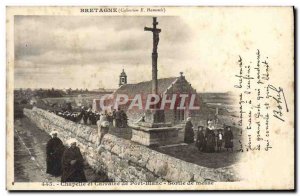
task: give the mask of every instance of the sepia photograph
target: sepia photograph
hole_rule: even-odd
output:
[[[294,190],[294,140],[294,7],[107,7],[103,6],[81,7],[11,7],[7,8],[7,109],[7,190],[157,190],[178,190]]]

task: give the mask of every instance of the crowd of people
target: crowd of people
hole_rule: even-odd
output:
[[[61,176],[61,182],[87,182],[86,177],[84,171],[84,160],[79,148],[77,146],[77,139],[71,139],[67,141],[67,148],[63,143],[57,136],[57,132],[52,132],[51,134],[52,138],[48,141],[46,146],[46,150],[47,160],[46,158],[47,169],[46,171],[47,173],[56,177]]]
[[[115,127],[122,128],[128,127],[127,126],[128,118],[125,111],[121,109],[115,109],[111,112],[106,111],[102,112],[96,112],[91,110],[93,109],[90,108],[86,110],[83,106],[80,112],[75,112],[67,110],[65,111],[55,112],[57,115],[74,122],[86,125],[96,125],[98,120],[104,115],[109,123]]]
[[[203,152],[212,153],[218,151],[216,152],[221,152],[223,148],[224,147],[227,151],[229,150],[233,151],[233,134],[230,126],[226,126],[225,129],[215,129],[213,125],[212,120],[208,120],[206,129],[202,126],[198,126],[198,128],[195,135],[193,127],[193,125],[189,116],[185,125],[184,134],[184,142],[190,144],[195,142],[195,144],[199,151]]]

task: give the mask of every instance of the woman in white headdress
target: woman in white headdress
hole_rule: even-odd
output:
[[[194,141],[194,136],[193,125],[191,121],[191,117],[188,117],[187,120],[185,127],[184,138],[184,142],[187,143],[193,143]]]
[[[214,131],[213,121],[212,120],[208,120],[208,125],[206,131],[206,152],[213,153],[211,152],[215,152],[216,141],[216,137]]]
[[[74,138],[70,138],[67,142],[68,147],[64,152],[62,159],[62,175],[61,182],[87,182],[86,177],[84,173],[84,160],[81,153],[79,148],[77,146],[78,141]]]
[[[46,149],[46,156],[47,154],[46,163],[47,166],[46,173],[50,174],[54,176],[60,176],[61,174],[61,161],[64,150],[64,146],[63,143],[57,136],[58,133],[55,131],[53,131],[49,134],[53,137],[47,142]]]

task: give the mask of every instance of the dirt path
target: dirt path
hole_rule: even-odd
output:
[[[46,132],[42,130],[37,127],[27,118],[22,118],[18,119],[15,119],[14,136],[14,162],[15,182],[60,182],[60,177],[54,177],[46,173],[46,144],[50,137]],[[107,181],[106,176],[101,176],[94,173],[92,169],[87,166],[85,168],[85,173],[88,181],[94,181],[98,182],[103,181]]]

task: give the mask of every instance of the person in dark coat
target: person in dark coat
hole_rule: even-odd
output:
[[[214,128],[212,120],[208,120],[208,126],[206,130],[206,152],[210,153],[215,152],[216,139],[215,137]]]
[[[113,126],[113,116],[112,112],[108,112],[107,115],[107,119],[111,126],[112,124]]]
[[[121,113],[119,109],[118,109],[115,114],[116,114],[115,117],[116,123],[116,127],[120,127],[122,123],[121,122]]]
[[[62,167],[63,171],[61,179],[61,182],[87,182],[86,177],[84,171],[84,160],[81,153],[79,148],[76,145],[77,141],[75,139],[71,139],[68,143],[69,143],[70,147],[65,150],[62,159]]]
[[[203,126],[198,126],[198,129],[196,139],[196,147],[197,147],[199,151],[203,151],[205,148],[205,138]]]
[[[62,141],[57,137],[57,133],[55,132],[52,133],[52,138],[47,142],[46,149],[46,156],[47,154],[46,162],[47,166],[46,173],[50,174],[54,176],[60,176],[62,172],[61,163],[62,155],[64,150],[64,146]]]
[[[86,112],[86,123],[87,125],[91,125],[92,123],[92,119],[91,121],[92,112],[90,107]]]
[[[86,124],[87,123],[87,119],[86,112],[84,108],[84,106],[82,106],[80,113],[78,117],[79,119],[79,123],[82,124]]]
[[[92,125],[95,125],[96,123],[95,113],[93,112],[92,111],[89,115],[89,119],[90,119]]]
[[[207,130],[203,128],[204,142],[203,140],[202,152],[206,152],[207,142]]]
[[[87,125],[88,124],[89,114],[89,110],[86,110],[84,113],[83,118],[84,124]]]
[[[215,144],[216,144],[215,140],[215,136],[214,131],[208,128],[207,129],[207,134],[206,138],[207,138],[206,148],[206,152],[213,153],[211,152],[215,152]]]
[[[222,129],[219,129],[217,134],[216,139],[217,143],[216,141],[217,145],[217,151],[220,152],[222,147],[223,142],[223,138],[224,138],[222,133]]]
[[[224,135],[225,147],[227,150],[227,152],[230,147],[233,152],[233,134],[231,130],[231,127],[229,126],[227,127],[226,128]]]
[[[194,141],[194,136],[193,125],[191,121],[191,117],[188,117],[187,120],[185,127],[184,138],[184,142],[190,144],[188,143],[193,143]]]
[[[127,123],[128,119],[126,112],[123,110],[119,111],[121,112],[121,127],[123,128],[127,127]]]

